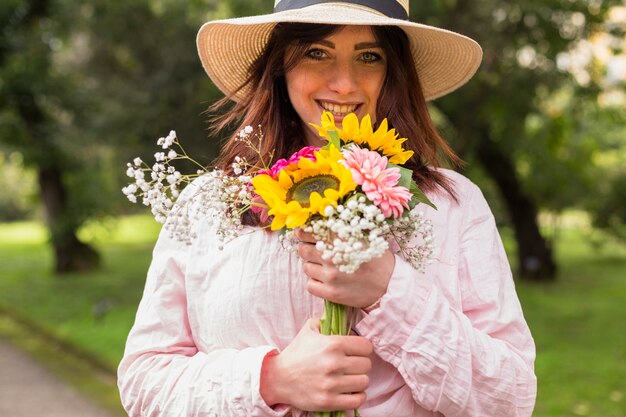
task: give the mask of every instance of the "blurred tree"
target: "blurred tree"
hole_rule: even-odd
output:
[[[81,5],[80,10],[81,38],[75,38],[69,50],[81,52],[77,56],[85,58],[83,71],[94,96],[98,96],[98,110],[91,120],[91,130],[98,133],[100,143],[110,144],[115,156],[109,177],[117,184],[127,180],[124,176],[124,163],[139,155],[146,162],[156,151],[156,139],[174,129],[187,151],[203,164],[208,164],[217,154],[219,141],[208,141],[203,114],[210,102],[219,95],[218,90],[210,83],[201,66],[194,46],[196,33],[201,23],[215,14],[221,13],[219,2],[203,0],[183,2],[172,0],[139,0],[131,2],[121,0],[101,1]],[[118,189],[115,194],[124,211],[129,207]]]
[[[219,12],[217,0],[179,2],[174,0],[100,1],[86,3],[75,0],[7,0],[0,5],[0,146],[9,151],[18,151],[23,155],[24,163],[35,168],[56,261],[56,270],[61,273],[98,267],[100,257],[94,248],[78,239],[77,230],[87,220],[105,213],[112,203],[123,201],[119,190],[124,171],[122,163],[138,153],[146,154],[150,142],[153,154],[155,140],[174,127],[199,160],[207,162],[216,154],[217,143],[207,143],[201,114],[217,91],[210,85],[199,63],[193,45],[199,23]]]
[[[591,111],[587,112],[585,120],[589,120],[585,127],[584,134],[596,138],[599,150],[595,157],[597,163],[594,171],[595,185],[595,191],[587,201],[587,207],[591,215],[594,226],[604,230],[611,235],[626,243],[626,123],[626,100],[621,104],[611,105],[606,107],[596,108]]]
[[[48,0],[29,1],[9,0],[0,5],[0,81],[0,140],[23,153],[25,163],[36,168],[41,199],[45,208],[47,222],[56,258],[56,270],[60,272],[91,269],[98,266],[100,258],[94,249],[77,238],[76,231],[84,219],[84,211],[71,199],[66,178],[69,173],[79,170],[80,161],[70,157],[70,148],[66,139],[72,135],[71,126],[73,118],[81,114],[81,97],[73,94],[75,87],[72,80],[54,70],[53,53],[59,41],[55,33],[60,23],[51,19],[55,12],[52,2]]]
[[[578,100],[595,100],[598,90],[590,81],[582,88],[570,72],[558,68],[557,58],[594,33],[603,29],[601,25],[609,8],[619,1],[543,0],[525,3],[509,0],[440,0],[431,2],[412,2],[412,15],[415,20],[460,32],[477,40],[484,49],[483,64],[475,78],[458,92],[438,100],[434,104],[447,119],[446,130],[452,137],[456,148],[467,161],[476,161],[495,183],[506,208],[516,236],[520,278],[537,280],[554,279],[556,272],[556,265],[550,245],[540,232],[537,219],[538,209],[565,205],[556,199],[564,185],[570,182],[590,155],[584,147],[577,147],[579,153],[573,162],[563,149],[571,149],[573,125],[564,119],[554,119],[548,127],[543,123],[541,135],[536,135],[532,142],[526,127],[533,116],[546,120],[543,103],[566,86],[572,89]],[[584,174],[577,182],[583,183]]]
[[[23,158],[21,154],[17,152],[7,154],[0,152],[0,180],[0,189],[3,191],[0,194],[0,219],[7,221],[13,221],[22,220],[30,215],[34,208],[33,198],[36,193],[36,188],[35,179],[32,171],[25,168],[23,164]]]

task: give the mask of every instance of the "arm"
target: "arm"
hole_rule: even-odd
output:
[[[273,346],[259,346],[240,350],[222,349],[205,353],[197,350],[187,315],[187,302],[184,275],[187,253],[183,246],[169,239],[167,232],[162,232],[154,252],[153,260],[148,275],[143,297],[138,310],[136,320],[128,338],[125,354],[118,371],[119,376],[118,383],[123,404],[130,416],[220,416],[283,416],[288,410],[275,411],[264,402],[259,393],[259,382],[262,362],[267,354],[274,351]]]
[[[535,353],[533,341],[525,321],[515,292],[510,270],[491,212],[479,191],[472,185],[474,191],[467,199],[459,246],[458,277],[441,277],[438,281],[428,274],[417,274],[403,259],[397,258],[395,269],[379,308],[367,315],[357,326],[359,333],[371,340],[378,355],[396,367],[409,387],[415,401],[426,409],[440,412],[447,416],[531,416],[536,394],[536,380],[533,368]],[[444,282],[459,279],[460,302],[455,302],[447,293]]]

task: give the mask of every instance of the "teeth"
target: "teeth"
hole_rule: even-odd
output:
[[[339,115],[344,115],[353,112],[357,107],[357,105],[342,105],[333,103],[321,102],[321,106],[326,110],[334,114]]]

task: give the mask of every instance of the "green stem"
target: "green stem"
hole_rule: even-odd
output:
[[[324,300],[324,312],[322,317],[320,320],[320,333],[324,335],[348,335],[352,326],[353,316],[353,311],[349,307],[326,300]],[[314,417],[345,417],[346,415],[345,411],[334,411],[330,412],[316,412]],[[355,410],[355,415],[358,415],[358,410]],[[350,320],[348,323],[348,316]]]

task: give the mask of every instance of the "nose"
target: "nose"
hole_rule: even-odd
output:
[[[350,62],[346,62],[336,61],[335,63],[329,72],[328,77],[328,87],[333,91],[341,95],[346,95],[354,92],[357,88],[357,76]]]

